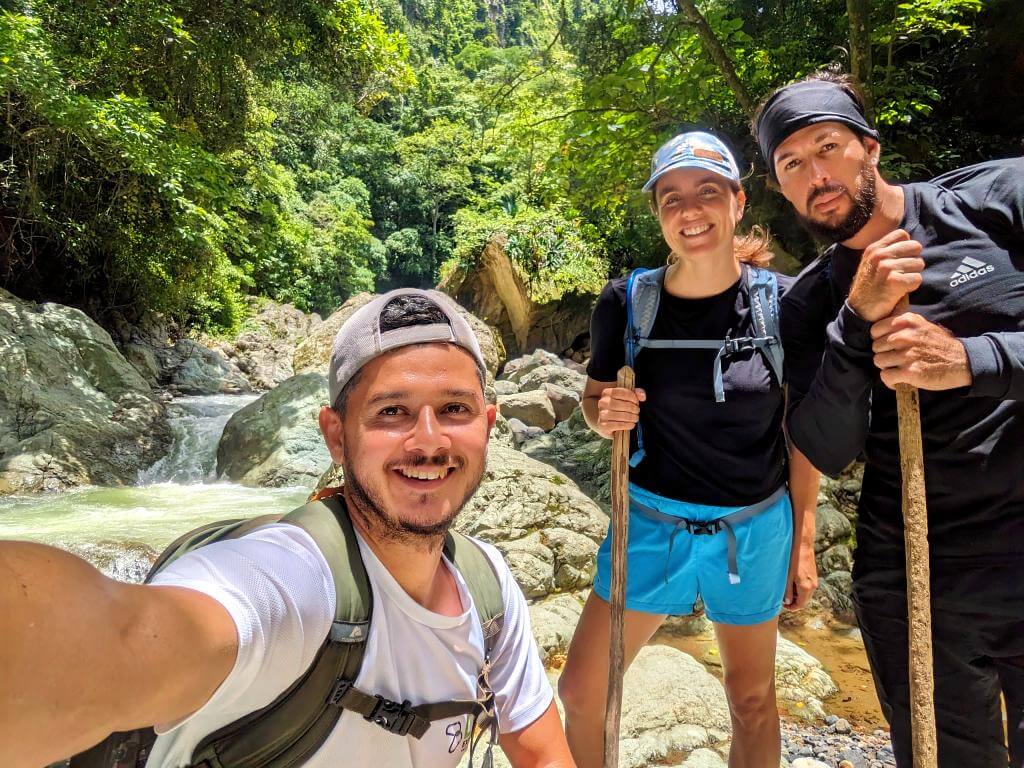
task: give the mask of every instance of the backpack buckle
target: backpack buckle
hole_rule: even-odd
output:
[[[721,529],[721,522],[718,520],[711,520],[707,521],[691,520],[685,520],[687,532],[693,535],[716,535]]]
[[[409,709],[410,702],[407,700],[400,703],[389,700],[378,694],[374,696],[377,700],[372,711],[363,718],[380,726],[391,733],[403,736],[408,735],[417,715]]]
[[[732,355],[742,351],[747,351],[756,349],[753,338],[746,337],[740,338],[726,338],[724,341],[724,353],[728,355]]]

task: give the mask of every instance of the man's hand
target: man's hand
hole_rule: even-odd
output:
[[[966,352],[962,343],[946,329],[930,322],[915,313],[908,312],[883,319],[871,327],[875,365],[880,369],[882,382],[891,389],[898,384],[907,384],[923,390],[945,390],[971,385],[972,377]]]
[[[817,588],[818,584],[818,576],[813,542],[799,542],[795,538],[783,601],[783,607],[789,611],[796,611],[805,607]]]
[[[901,298],[921,286],[924,261],[920,256],[924,246],[911,238],[905,230],[897,229],[867,247],[862,254],[859,266],[853,280],[848,298],[849,307],[865,320],[874,323],[891,314]]]

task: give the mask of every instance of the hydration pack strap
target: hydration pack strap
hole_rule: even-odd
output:
[[[727,565],[730,584],[740,584],[740,578],[737,560],[737,545],[734,526],[751,518],[770,508],[786,495],[787,489],[784,484],[766,499],[716,519],[704,521],[690,519],[668,514],[630,499],[631,506],[640,514],[651,519],[671,524],[674,528],[669,541],[669,552],[666,561],[666,581],[668,574],[668,568],[675,536],[679,531],[684,530],[692,535],[713,535],[725,529],[727,537]]]

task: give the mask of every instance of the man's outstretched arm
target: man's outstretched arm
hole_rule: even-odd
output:
[[[553,700],[547,710],[535,721],[519,731],[503,734],[499,738],[500,745],[514,768],[576,768],[568,746],[563,727]]]
[[[237,633],[230,614],[217,601],[198,592],[182,588],[130,585],[110,580],[86,562],[59,549],[37,544],[0,541],[0,728],[0,764],[8,768],[37,768],[88,748],[112,732],[177,720],[200,708],[230,672],[237,652]]]

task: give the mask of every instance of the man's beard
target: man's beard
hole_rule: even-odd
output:
[[[853,204],[846,217],[834,224],[814,220],[799,213],[801,224],[816,238],[833,243],[842,242],[851,238],[867,224],[875,210],[877,199],[874,170],[866,159],[858,176],[859,186],[856,196],[851,195],[847,188],[839,184],[831,184],[814,190],[809,197],[807,207],[808,211],[812,210],[813,201],[822,195],[840,192],[850,198]]]
[[[482,461],[477,476],[472,478],[464,496],[444,518],[428,523],[420,523],[402,519],[386,510],[380,493],[369,484],[360,479],[353,462],[343,444],[343,460],[342,465],[347,493],[358,514],[363,516],[376,535],[395,542],[433,548],[444,538],[460,511],[476,491],[483,479],[484,465]],[[400,464],[405,467],[446,466],[451,463],[451,456],[445,455],[432,457],[420,457]],[[466,471],[466,461],[456,458],[454,471]],[[427,493],[420,496],[420,504],[427,501]],[[394,467],[389,467],[384,470],[389,473]]]

